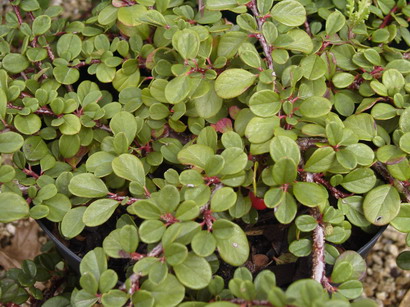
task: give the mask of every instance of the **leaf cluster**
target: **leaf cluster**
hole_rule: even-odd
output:
[[[62,8],[52,6],[45,0],[14,0],[0,27],[0,183],[0,223],[27,218],[46,219],[57,224],[61,236],[67,240],[80,238],[86,229],[112,227],[99,246],[89,251],[81,261],[79,285],[71,294],[71,305],[78,306],[104,305],[187,306],[247,304],[274,306],[316,306],[317,302],[347,306],[363,292],[360,281],[365,265],[361,257],[353,251],[342,252],[340,246],[352,237],[355,227],[372,234],[378,226],[390,225],[409,234],[410,204],[410,75],[408,22],[410,7],[405,1],[384,1],[208,0],[199,7],[195,1],[171,0],[124,0],[100,1],[84,21],[61,19]],[[267,224],[280,224],[287,234],[283,247],[271,261],[291,261],[324,252],[324,263],[334,266],[332,274],[320,283],[313,280],[297,280],[285,292],[276,286],[275,276],[270,270],[255,269],[251,253],[253,247],[249,232]],[[22,270],[12,276],[15,298],[7,297],[9,283],[0,284],[0,302],[14,302],[41,295],[31,288],[36,276],[34,267],[28,261]],[[250,191],[265,202],[267,210],[258,210],[251,204]],[[220,272],[226,266],[239,267],[225,284]],[[409,269],[409,252],[403,252],[397,259],[401,267]],[[127,264],[121,272],[113,270],[109,264],[119,258]],[[359,300],[351,306],[373,306],[369,301]],[[317,230],[323,231],[322,244],[317,242]],[[49,302],[61,302],[65,304],[65,296]]]

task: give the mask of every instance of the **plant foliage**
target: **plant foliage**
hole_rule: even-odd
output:
[[[360,299],[365,263],[358,253],[341,248],[358,227],[370,233],[380,226],[391,224],[400,231],[409,232],[410,207],[410,94],[409,29],[410,6],[404,1],[335,0],[331,1],[216,0],[198,1],[170,0],[123,0],[101,1],[83,21],[61,19],[62,7],[50,6],[48,0],[13,0],[0,28],[0,151],[2,158],[0,169],[0,223],[27,218],[46,219],[57,224],[62,237],[71,241],[90,229],[109,229],[97,248],[92,248],[83,256],[77,288],[45,301],[44,306],[93,306],[96,302],[106,306],[306,306],[375,306],[371,301]],[[274,273],[256,264],[251,235],[253,226],[280,224],[287,232],[284,252],[267,261],[292,262],[307,256],[312,264],[312,278],[295,281],[285,291],[279,287]],[[20,304],[29,298],[38,302],[44,298],[33,285],[41,277],[35,262],[26,261],[21,270],[11,271],[0,282],[0,302]],[[398,256],[398,265],[409,269],[409,251]],[[221,276],[225,267],[236,267],[231,277]],[[326,275],[325,264],[333,265],[332,274]],[[114,269],[114,261],[121,261],[122,269]]]

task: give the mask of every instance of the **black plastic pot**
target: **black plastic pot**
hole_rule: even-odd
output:
[[[69,266],[69,267],[75,271],[79,274],[80,272],[79,268],[81,260],[82,259],[60,241],[61,240],[55,236],[42,220],[37,220],[37,222],[41,228],[56,246],[57,250],[59,253],[64,259]]]
[[[46,225],[47,221],[44,222],[40,220],[37,220],[38,224],[47,235],[54,243],[57,249],[60,254],[65,260],[70,267],[78,273],[80,272],[79,268],[81,260],[82,259],[60,241],[61,240],[54,235]],[[374,235],[370,240],[357,251],[362,257],[366,257],[382,234],[386,230],[387,226],[383,226]],[[296,267],[293,263],[289,264],[278,266],[272,271],[278,271],[277,274],[280,271],[286,270],[287,274],[291,279],[294,275],[288,273],[296,269]],[[283,280],[283,285],[290,283],[291,280]]]

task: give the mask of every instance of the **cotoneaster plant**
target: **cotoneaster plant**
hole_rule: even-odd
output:
[[[126,0],[100,1],[82,21],[61,19],[62,8],[51,6],[47,0],[13,0],[0,26],[0,137],[1,167],[0,222],[9,222],[27,218],[42,219],[81,259],[79,279],[66,278],[56,254],[25,262],[22,269],[10,270],[0,281],[0,301],[9,306],[29,301],[36,306],[202,306],[377,306],[371,300],[360,299],[365,262],[356,251],[381,226],[390,224],[402,232],[410,232],[410,119],[409,6],[406,1],[300,0],[214,0],[198,1],[170,0]],[[403,251],[398,258],[398,265],[408,270],[410,251]],[[281,266],[301,266],[308,272],[292,271],[274,275]],[[51,278],[51,284],[44,294],[34,283]]]

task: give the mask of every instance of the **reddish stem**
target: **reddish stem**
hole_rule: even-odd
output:
[[[258,39],[263,49],[264,54],[267,62],[268,68],[272,70],[272,76],[276,78],[276,74],[273,68],[273,62],[271,52],[271,47],[262,33],[262,28],[266,18],[262,17],[261,17],[256,5],[256,2],[257,1],[253,0],[247,4],[256,19],[258,25],[258,29],[260,33],[256,36]],[[275,81],[273,81],[273,84],[275,88]]]
[[[45,106],[43,106],[41,107],[32,113],[39,114],[40,114],[52,116],[58,116],[47,107]],[[20,106],[15,106],[8,102],[7,107],[11,109],[21,110],[24,108]]]
[[[392,15],[393,14],[397,11],[398,7],[396,6],[394,6],[390,11],[384,18],[382,23],[379,28],[383,28],[387,26],[391,19]]]
[[[111,199],[121,202],[126,199],[128,199],[126,203],[128,205],[130,205],[140,200],[142,200],[141,199],[125,196],[121,196],[117,194],[109,192],[108,194],[108,198]]]
[[[40,177],[38,174],[31,170],[31,168],[29,165],[29,169],[25,168],[24,170],[23,168],[23,171],[26,175],[34,178],[37,179]]]
[[[344,198],[354,195],[352,194],[348,194],[341,191],[335,187],[331,185],[328,181],[323,178],[321,174],[313,173],[315,174],[312,174],[314,182],[318,183],[326,187],[336,199]]]
[[[22,16],[21,15],[20,8],[18,6],[12,5],[14,11],[17,17],[19,25],[20,23],[20,26],[23,22]]]

